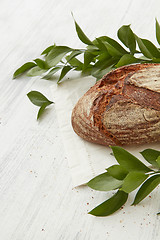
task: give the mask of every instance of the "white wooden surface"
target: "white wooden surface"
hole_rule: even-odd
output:
[[[37,77],[30,79],[26,77],[12,81],[12,75],[15,69],[25,62],[38,57],[44,48],[54,43],[77,47],[83,46],[76,36],[71,11],[79,24],[91,39],[105,34],[116,39],[116,32],[121,25],[131,23],[133,29],[139,36],[149,38],[155,42],[154,26],[156,17],[160,20],[160,0],[101,0],[97,1],[93,0],[70,0],[66,1],[62,0],[0,0],[0,7],[0,90],[0,239],[5,240],[61,240],[87,240],[102,239],[113,240],[118,239],[137,240],[158,240],[160,236],[160,217],[155,214],[160,208],[158,189],[137,207],[128,207],[132,201],[131,197],[125,208],[112,216],[105,218],[96,218],[87,214],[89,210],[104,200],[110,194],[95,192],[86,187],[72,188],[72,183],[58,125],[54,107],[50,107],[41,121],[36,121],[37,108],[30,104],[26,96],[30,90],[40,90],[50,98],[54,100],[49,88],[54,82],[41,80]]]

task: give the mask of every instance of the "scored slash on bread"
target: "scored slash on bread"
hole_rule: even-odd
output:
[[[104,145],[126,145],[147,143],[160,141],[160,64],[135,64],[126,66],[116,69],[108,73],[84,94],[77,103],[72,112],[72,125],[75,132],[81,137],[87,141]]]

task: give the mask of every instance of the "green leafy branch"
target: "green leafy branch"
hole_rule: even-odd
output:
[[[85,73],[89,74],[93,76],[98,80],[106,73],[112,69],[125,65],[133,63],[152,62],[160,62],[160,50],[149,40],[140,38],[135,34],[133,32],[130,25],[124,25],[117,31],[117,35],[120,41],[123,43],[124,47],[120,45],[117,41],[107,36],[103,36],[99,37],[92,41],[87,37],[75,20],[74,19],[76,31],[79,38],[83,43],[87,45],[84,49],[79,49],[71,48],[67,46],[58,46],[55,44],[45,49],[41,54],[42,58],[38,58],[30,62],[26,63],[16,70],[12,78],[18,78],[21,74],[26,73],[29,77],[36,76],[42,76],[42,78],[47,80],[51,79],[56,72],[60,71],[59,77],[57,83],[60,83],[65,76],[70,70],[79,71],[83,74]],[[160,25],[156,19],[156,38],[159,45],[160,43]],[[78,60],[78,55],[83,55],[83,61]],[[136,57],[136,54],[141,54],[141,57]],[[136,43],[138,44],[139,50],[136,49]]]
[[[53,102],[49,100],[41,93],[37,91],[32,91],[27,94],[27,95],[31,102],[35,105],[40,107],[37,115],[37,121],[40,118],[44,111],[46,107],[54,103],[55,102]]]
[[[56,79],[55,74],[59,72],[59,76],[57,82],[59,85],[69,71],[77,71],[84,75],[91,75],[98,80],[102,78],[102,76],[111,70],[116,68],[122,66],[134,63],[160,63],[160,48],[158,48],[150,41],[146,39],[139,38],[131,29],[130,25],[124,25],[117,31],[117,35],[123,46],[113,39],[107,36],[102,36],[97,38],[92,41],[87,37],[75,20],[74,19],[76,31],[79,38],[86,46],[84,49],[77,49],[66,46],[58,46],[55,44],[45,49],[41,54],[41,58],[37,58],[31,62],[28,62],[24,64],[14,72],[13,77],[14,79],[20,76],[25,73],[28,77],[40,76],[44,79],[49,80]],[[160,25],[156,19],[156,38],[159,45],[160,45]],[[138,44],[139,49],[136,48]]]
[[[88,182],[87,185],[91,188],[98,191],[106,191],[117,190],[115,194],[104,202],[89,212],[89,214],[96,216],[107,216],[112,214],[116,211],[120,209],[126,202],[128,198],[129,193],[133,191],[138,188],[137,192],[132,205],[136,205],[142,201],[146,197],[160,184],[160,151],[155,150],[151,149],[147,149],[141,152],[140,152],[146,161],[152,165],[151,168],[148,167],[144,164],[138,159],[123,148],[116,146],[111,146],[113,154],[117,161],[119,163],[106,169],[106,172],[97,176]],[[157,170],[153,169],[157,168]]]

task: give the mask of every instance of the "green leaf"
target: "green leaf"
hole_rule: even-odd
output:
[[[32,62],[28,62],[24,64],[14,72],[13,77],[14,80],[16,78],[28,70],[36,66],[36,64]]]
[[[160,155],[160,151],[159,151],[152,149],[146,149],[143,151],[139,153],[144,157],[146,161],[150,163],[152,166],[157,167],[158,167],[158,165],[156,161],[157,159]]]
[[[103,40],[103,42],[107,48],[108,51],[111,56],[121,56],[128,53],[118,42],[111,38],[106,36],[100,37],[101,40]]]
[[[96,59],[102,61],[107,61],[111,58],[113,57],[111,56],[105,52],[100,51],[98,56],[96,56]]]
[[[48,105],[53,103],[53,102],[49,100],[41,93],[37,91],[32,91],[27,94],[27,95],[30,100],[34,105],[39,106],[41,107],[42,105],[47,103]]]
[[[156,38],[158,43],[160,44],[160,26],[156,18]]]
[[[48,70],[49,68],[48,64],[43,60],[38,58],[33,61],[36,62],[37,66],[42,69]]]
[[[73,50],[73,49],[70,48],[66,46],[55,46],[49,53],[46,57],[46,61],[48,65],[52,67],[59,63],[65,55]]]
[[[128,195],[128,194],[122,191],[118,191],[116,194],[109,199],[104,202],[89,212],[89,214],[96,216],[107,216],[112,214],[122,207],[125,203],[127,201]]]
[[[93,44],[85,34],[75,20],[74,17],[73,17],[75,25],[77,34],[80,40],[84,43],[88,45],[93,45]],[[71,15],[73,16],[73,14]]]
[[[124,149],[118,146],[113,146],[111,147],[115,157],[119,164],[123,167],[128,171],[135,171],[150,172],[151,170],[138,159],[134,156]]]
[[[93,52],[99,51],[98,47],[94,46],[96,45],[90,45],[86,46],[86,50]],[[94,39],[93,44],[94,44],[94,40],[95,41]]]
[[[160,156],[158,156],[158,158],[156,160],[157,163],[159,168],[160,168]]]
[[[60,70],[61,69],[63,68],[61,67],[55,67],[51,69],[46,75],[42,77],[42,79],[51,80],[54,74]]]
[[[91,62],[92,62],[95,57],[95,55],[91,54],[93,53],[89,51],[85,51],[84,54],[84,62],[83,69],[86,69]]]
[[[39,76],[47,71],[48,70],[42,69],[41,68],[37,66],[35,67],[34,67],[27,72],[27,76],[31,77],[38,76]]]
[[[145,197],[149,195],[158,185],[160,182],[160,174],[158,174],[153,176],[152,176],[144,182],[142,186],[140,188],[135,197],[134,201],[132,205],[135,205],[142,201]]]
[[[123,181],[118,180],[114,178],[107,173],[102,173],[104,174],[101,174],[97,176],[88,182],[87,184],[90,188],[101,191],[108,191],[113,190],[121,186],[123,182]]]
[[[58,84],[64,77],[72,68],[71,66],[70,66],[64,66],[62,69],[60,76],[57,82]]]
[[[119,180],[123,180],[125,178],[128,173],[128,171],[125,171],[127,170],[122,167],[123,166],[118,165],[114,165],[112,166],[107,169],[107,172],[113,177]]]
[[[112,67],[114,63],[115,64],[117,61],[117,59],[113,57],[109,58],[111,59],[105,60],[107,59],[101,60],[100,60],[97,62],[95,64],[92,68],[92,70],[91,75],[97,78],[97,77],[102,70],[104,70],[105,73],[103,75],[106,73],[107,73],[107,68],[109,68],[109,72]]]
[[[37,115],[37,120],[41,117],[44,112],[45,108],[51,104],[55,103],[49,100],[41,93],[37,91],[32,91],[27,94],[27,95],[30,100],[34,105],[39,106],[40,106],[40,108]]]
[[[144,43],[143,39],[139,38],[136,36],[136,39],[139,47],[144,56],[145,56],[150,59],[152,59],[153,56],[148,49]]]
[[[102,77],[113,69],[115,69],[111,66],[113,65],[109,66],[104,69],[97,69],[99,68],[95,69],[94,66],[91,70],[91,75],[96,78],[96,81],[100,80]]]
[[[73,50],[71,54],[70,55],[66,57],[67,62],[69,62],[74,58],[79,55],[83,53],[83,51],[81,50]]]
[[[125,46],[129,48],[131,53],[134,54],[136,50],[136,42],[134,34],[130,27],[130,25],[123,25],[118,31],[117,36],[118,34],[118,37]]]
[[[55,45],[52,45],[46,48],[41,54],[42,55],[46,55],[57,45],[53,44]]]
[[[153,58],[152,60],[142,55],[142,56],[139,57],[139,61],[140,60],[147,62],[151,62],[155,59]],[[157,60],[157,59],[156,58],[156,60]]]
[[[126,65],[134,63],[137,63],[141,61],[133,56],[134,55],[128,54],[126,54],[122,56],[116,65],[116,67],[120,67]]]
[[[68,61],[69,57],[68,55],[66,58],[67,62],[69,62],[69,64],[75,69],[73,70],[81,71],[83,67],[83,63],[76,58],[75,57],[69,60]]]
[[[49,106],[51,103],[48,102],[48,103],[47,102],[42,104],[42,106],[40,108],[37,115],[37,121],[42,115],[43,114],[46,107]],[[53,103],[53,102],[52,103]]]
[[[129,172],[127,176],[125,177],[124,182],[121,189],[122,190],[127,193],[129,193],[136,189],[138,187],[145,181],[148,176],[146,175],[142,172],[136,172],[132,171],[134,172]]]
[[[160,58],[151,58],[153,59],[149,61],[155,63],[160,63]]]
[[[160,52],[156,46],[150,41],[146,39],[142,39],[136,36],[136,39],[139,47],[141,51],[146,57],[151,59],[155,57],[156,58],[160,58]]]
[[[98,47],[100,51],[104,52],[109,55],[107,48],[103,42],[103,40],[102,42],[103,37],[102,40],[101,37],[97,38],[93,41],[94,45]]]

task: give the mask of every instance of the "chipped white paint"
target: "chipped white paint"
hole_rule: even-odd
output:
[[[83,187],[72,189],[72,183],[58,125],[54,107],[50,107],[40,123],[36,121],[37,108],[30,104],[25,94],[31,90],[39,90],[54,100],[49,88],[54,82],[43,81],[38,78],[30,79],[25,77],[12,81],[12,75],[15,69],[25,62],[38,57],[43,49],[54,43],[76,47],[84,47],[76,35],[72,18],[70,12],[72,11],[79,24],[91,39],[106,34],[116,39],[116,31],[123,24],[132,24],[133,29],[139,37],[149,38],[154,42],[154,18],[156,17],[160,20],[160,1],[140,0],[131,1],[125,0],[101,0],[97,1],[89,0],[83,0],[79,1],[71,0],[66,1],[62,0],[0,0],[0,41],[1,45],[0,52],[0,156],[0,239],[5,240],[93,240],[97,239],[118,240],[160,240],[160,218],[155,214],[160,208],[158,189],[153,194],[137,207],[130,207],[133,198],[130,198],[126,207],[118,213],[106,218],[97,218],[87,215],[87,211],[110,196],[110,193],[104,193],[94,192],[87,188]]]

